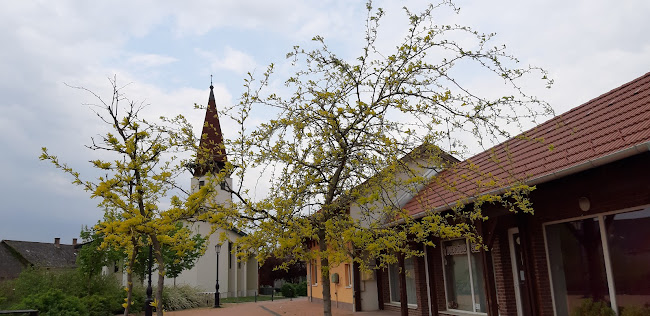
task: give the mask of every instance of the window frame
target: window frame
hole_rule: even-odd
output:
[[[344,265],[344,269],[345,283],[346,281],[345,287],[347,288],[351,288],[352,286],[352,276],[351,265],[347,263],[345,263]]]
[[[610,304],[616,315],[620,315],[618,309],[618,305],[616,299],[616,293],[611,262],[611,256],[609,246],[609,242],[607,242],[606,229],[604,225],[604,218],[605,216],[644,210],[645,208],[650,208],[650,204],[643,205],[616,210],[594,214],[586,214],[582,216],[573,217],[546,222],[542,224],[542,229],[544,241],[548,277],[549,281],[554,315],[557,315],[553,279],[550,260],[548,240],[546,230],[546,226],[570,222],[583,219],[596,218],[598,222],[600,230],[601,243],[604,259],[606,280],[607,278],[608,293]]]
[[[445,261],[445,242],[449,242],[459,240],[464,240],[467,248],[468,271],[470,278],[470,286],[472,297],[472,309],[475,310],[476,299],[476,295],[474,289],[474,282],[472,270],[471,257],[472,253],[469,242],[469,238],[456,238],[443,240],[441,242],[442,247],[440,247],[441,255],[441,261],[443,273],[444,288],[445,298],[445,307],[447,311],[449,311],[461,314],[483,315],[487,315],[487,312],[483,312],[469,311],[449,308],[448,305],[449,300],[447,290],[447,275]],[[484,270],[483,273],[487,273]],[[483,269],[482,265],[480,268]]]
[[[318,286],[318,278],[319,280],[318,273],[318,267],[316,263],[316,260],[312,260],[312,262],[310,262],[310,274],[312,279],[310,283],[311,283],[312,286]]]
[[[393,301],[393,293],[391,288],[392,276],[391,278],[390,268],[393,264],[398,270],[398,276],[399,274],[399,264],[397,263],[391,264],[387,267],[387,271],[389,283],[389,305],[399,306],[402,304],[397,301]],[[416,299],[414,304],[412,303],[408,303],[408,294],[407,297],[407,304],[408,308],[415,309],[418,307],[417,302],[417,294],[415,294]],[[415,260],[414,257],[404,258],[404,264],[406,268],[406,260]],[[413,261],[413,274],[415,274],[415,261]],[[413,279],[416,287],[417,288],[417,283],[415,279],[415,275],[413,275]],[[395,280],[396,281],[399,288],[399,280]]]

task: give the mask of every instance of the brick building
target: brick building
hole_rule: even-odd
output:
[[[650,72],[536,127],[524,133],[526,140],[516,137],[460,163],[476,165],[483,172],[504,180],[509,178],[522,179],[526,184],[537,186],[530,196],[535,214],[513,213],[502,207],[494,206],[484,210],[489,220],[476,224],[489,251],[477,250],[465,240],[434,240],[437,247],[425,247],[425,256],[399,260],[399,264],[394,268],[377,271],[374,277],[378,309],[399,310],[408,315],[453,315],[482,314],[508,316],[541,315],[568,316],[586,300],[605,301],[620,316],[626,308],[650,306]],[[432,184],[418,193],[405,207],[416,219],[428,212],[445,212],[462,196]],[[463,191],[473,191],[479,176],[475,174],[460,174],[443,171],[436,177],[451,177]],[[406,290],[407,304],[400,303],[400,294]],[[355,284],[355,297],[362,297],[360,287]],[[351,307],[360,311],[361,304]]]
[[[627,307],[650,305],[650,198],[650,74],[647,74],[546,122],[524,133],[528,140],[514,138],[467,160],[485,171],[503,179],[513,176],[537,187],[530,196],[536,214],[515,214],[496,206],[486,211],[490,219],[480,225],[484,239],[490,251],[477,251],[464,240],[437,241],[437,248],[426,249],[426,257],[409,259],[414,262],[403,266],[414,271],[415,300],[409,300],[409,313],[414,315],[474,313],[485,313],[493,315],[568,315],[587,299],[607,302],[619,315]],[[457,199],[456,193],[432,186],[423,190],[406,207],[415,218],[425,210],[416,200],[425,201],[428,210],[443,212]],[[382,270],[382,295],[385,309],[392,309],[390,273]],[[477,179],[469,174],[464,183],[459,177],[459,185],[469,191]]]

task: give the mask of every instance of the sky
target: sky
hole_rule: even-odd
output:
[[[281,68],[288,63],[284,57],[294,45],[308,45],[313,35],[321,35],[336,53],[346,58],[353,58],[361,53],[365,16],[365,1],[335,0],[307,1],[276,0],[200,1],[10,1],[4,1],[0,16],[0,197],[0,239],[52,242],[56,236],[62,238],[62,243],[71,243],[83,226],[95,224],[103,215],[87,192],[71,184],[71,178],[38,158],[42,146],[83,174],[91,169],[88,161],[103,156],[84,147],[103,127],[86,104],[94,102],[92,95],[68,86],[82,86],[110,99],[111,87],[108,78],[116,76],[119,84],[128,84],[124,91],[129,98],[150,104],[147,110],[152,116],[184,114],[198,131],[205,113],[194,109],[194,103],[207,104],[211,74],[219,108],[234,104],[243,91],[243,80],[248,72],[260,74],[271,61]],[[522,65],[532,64],[547,69],[555,83],[551,89],[535,86],[527,87],[532,93],[545,100],[560,114],[650,71],[649,0],[606,1],[514,0],[487,1],[457,1],[461,14],[442,13],[439,21],[469,25],[482,32],[497,32],[494,44],[506,44],[509,52],[518,57]],[[384,8],[387,14],[381,25],[381,45],[392,48],[405,30],[403,7],[422,8],[423,1],[374,1],[373,6]],[[234,126],[229,122],[222,122],[224,137]]]

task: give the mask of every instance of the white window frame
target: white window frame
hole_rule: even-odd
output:
[[[584,219],[597,218],[598,220],[605,266],[606,277],[608,284],[608,295],[610,299],[610,304],[616,315],[619,315],[614,284],[613,274],[611,264],[611,259],[609,251],[609,247],[606,236],[604,224],[604,216],[643,210],[650,207],[650,203],[645,205],[637,206],[618,210],[569,218],[560,220],[546,222],[542,224],[542,228],[546,253],[545,252],[546,258],[549,281],[554,314],[557,315],[554,290],[553,278],[551,272],[551,267],[549,255],[549,248],[546,231],[546,226]]]
[[[441,241],[441,261],[443,273],[445,300],[445,306],[446,310],[461,314],[483,315],[487,315],[487,312],[479,312],[462,310],[456,309],[452,309],[447,306],[449,301],[447,291],[447,281],[445,259],[445,250],[444,243],[446,242],[458,240],[465,240],[466,245],[467,249],[467,258],[469,265],[470,286],[472,293],[472,305],[474,310],[476,304],[473,278],[473,274],[471,271],[471,246],[467,238],[457,238],[455,239],[449,239]],[[487,273],[484,270],[483,273]]]
[[[397,282],[398,287],[399,289],[399,280],[392,280],[390,270],[390,264],[387,269],[389,282],[389,305],[397,306],[401,306],[401,302],[394,301],[392,300],[393,296],[392,288],[391,286],[392,282]],[[417,298],[415,304],[408,303],[408,295],[407,298],[407,304],[408,308],[415,309],[417,309],[418,305],[417,304]],[[398,270],[398,276],[399,274],[399,268],[400,268],[398,263],[394,263],[394,264]],[[414,257],[411,257],[407,259],[405,257],[404,261],[405,261],[409,259],[415,260]],[[416,264],[414,261],[413,263],[414,269]],[[416,287],[417,287],[417,282],[415,283]],[[415,275],[414,277],[414,283],[415,281]],[[405,265],[406,267],[406,262]]]

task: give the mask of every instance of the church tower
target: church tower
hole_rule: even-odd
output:
[[[227,161],[226,151],[217,110],[213,87],[211,82],[208,104],[202,129],[201,137],[196,159],[191,186],[193,193],[206,183],[208,174],[213,174],[217,173],[224,168]],[[230,177],[227,177],[223,183],[218,188],[217,202],[226,202],[231,199],[231,195],[224,190],[227,184],[229,187],[232,183]]]
[[[216,292],[215,283],[218,278],[220,298],[256,295],[258,276],[258,264],[254,257],[239,263],[235,255],[236,251],[231,243],[245,234],[234,229],[226,230],[219,228],[211,234],[211,224],[201,221],[190,221],[186,223],[195,233],[205,236],[209,236],[206,251],[196,262],[194,267],[184,271],[175,279],[166,279],[167,284],[187,284],[201,289],[208,294]],[[191,182],[191,189],[194,193],[202,186],[208,183],[210,175],[218,173],[225,167],[227,160],[226,151],[215,101],[214,88],[211,82],[209,98],[202,130],[196,161],[191,165],[193,174]],[[230,203],[232,195],[224,188],[232,186],[232,180],[228,175],[222,184],[215,187],[216,193],[214,203]],[[222,242],[219,238],[224,233],[228,239]],[[217,254],[216,244],[221,244]]]

